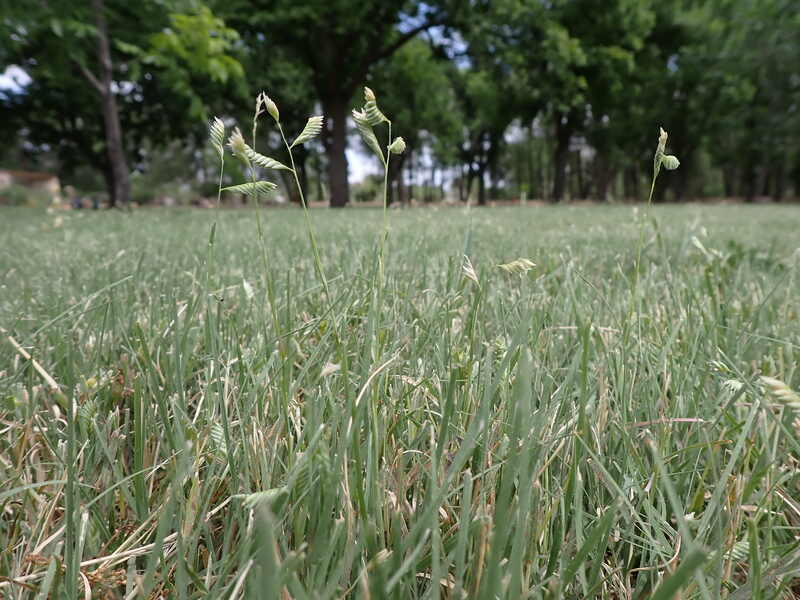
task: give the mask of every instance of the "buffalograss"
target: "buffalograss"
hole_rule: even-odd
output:
[[[798,214],[796,207],[657,207],[647,219],[633,207],[428,209],[393,212],[383,274],[376,259],[383,225],[380,210],[313,213],[328,291],[320,283],[299,210],[266,211],[262,246],[252,212],[141,211],[132,215],[4,210],[0,228],[0,598],[218,598],[791,598],[800,564],[800,434],[798,430],[800,363]],[[523,257],[538,264],[528,272],[510,273],[496,266]],[[636,266],[641,227],[644,233],[639,277]]]

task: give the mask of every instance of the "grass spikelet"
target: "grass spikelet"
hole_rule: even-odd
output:
[[[303,130],[290,146],[291,149],[300,144],[302,144],[316,137],[321,133],[323,124],[323,116],[314,116],[309,118]]]
[[[518,274],[523,275],[533,269],[537,266],[534,262],[526,258],[519,258],[511,262],[497,265],[498,268],[510,274]]]
[[[468,255],[464,255],[463,259],[462,268],[462,272],[465,277],[480,286],[480,284],[477,273]]]
[[[769,394],[783,404],[795,411],[800,411],[800,394],[792,389],[784,382],[775,378],[767,376],[761,376],[760,380]]]
[[[360,134],[367,145],[378,157],[385,166],[386,164],[386,159],[372,127],[369,117],[364,110],[352,110],[352,116]]]
[[[248,156],[248,150],[249,148],[245,141],[240,129],[236,127],[229,138],[228,144],[234,156],[240,160],[246,167],[251,168],[251,162]]]
[[[390,123],[390,121],[381,111],[378,107],[375,94],[369,87],[365,87],[364,90],[365,101],[364,108],[364,113],[366,118],[370,125],[375,126],[384,123]]]
[[[267,194],[273,192],[277,187],[276,183],[262,180],[260,181],[251,182],[225,187],[221,189],[228,192],[244,194],[251,197],[262,194]]]
[[[243,150],[249,161],[263,168],[277,170],[292,170],[291,168],[276,160],[259,153],[246,144],[244,144],[244,148]]]
[[[209,127],[209,135],[212,145],[222,159],[224,155],[224,149],[225,127],[224,123],[219,117],[215,117]]]

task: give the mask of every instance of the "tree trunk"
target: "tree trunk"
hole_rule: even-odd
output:
[[[584,200],[587,198],[588,194],[585,188],[586,183],[584,178],[583,167],[583,162],[580,150],[576,150],[574,153],[574,159],[576,179],[576,195],[579,199]]]
[[[325,198],[323,176],[323,170],[321,154],[315,151],[313,154],[313,162],[316,179],[315,183],[316,185],[316,202],[323,202]]]
[[[470,202],[471,190],[473,181],[475,176],[475,172],[473,168],[472,164],[470,164],[467,171],[465,189],[465,194],[464,196],[466,204]]]
[[[349,200],[348,163],[346,154],[347,142],[347,120],[348,112],[347,99],[342,97],[330,99],[325,105],[325,113],[327,118],[328,126],[325,131],[324,142],[328,165],[328,175],[330,194],[330,208],[340,208],[346,206]]]
[[[299,145],[294,151],[295,164],[301,187],[305,191],[309,189],[308,182],[308,169],[307,167],[309,152],[303,145]],[[294,203],[301,204],[302,200],[301,195],[297,189],[297,186],[292,175],[289,187],[290,191],[289,194],[290,200]],[[289,171],[282,171],[283,174],[291,175]],[[304,198],[308,202],[309,198]],[[308,192],[305,193],[307,197]]]
[[[404,155],[398,172],[398,185],[397,189],[398,193],[398,200],[401,204],[405,204],[408,199],[408,194],[405,182],[406,180],[406,167],[407,161]]]
[[[793,185],[793,194],[795,199],[800,199],[800,155],[798,155],[791,173],[791,177]]]
[[[567,164],[569,157],[569,146],[571,135],[569,120],[565,115],[558,113],[555,118],[556,144],[554,155],[554,175],[552,201],[559,202],[563,200],[566,187],[566,176]]]
[[[772,193],[773,200],[778,202],[782,200],[785,194],[786,183],[785,172],[785,167],[782,160],[778,159],[775,167],[774,168],[774,179]]]
[[[553,189],[549,177],[551,171],[549,162],[550,154],[548,150],[551,146],[551,141],[549,133],[549,127],[542,127],[542,143],[538,145],[537,156],[537,188],[542,201],[550,202],[549,192]]]
[[[646,199],[647,198],[642,199],[639,195],[639,174],[638,170],[635,166],[631,166],[624,170],[623,179],[624,197],[631,202],[638,202]],[[659,190],[663,189],[663,186],[658,188]]]
[[[534,162],[534,122],[532,119],[527,128],[526,160],[527,164],[527,185],[526,189],[528,198],[534,198],[540,186],[540,173],[536,172],[539,161]]]
[[[486,183],[485,185],[486,173],[486,168],[484,164],[477,172],[478,184],[478,206],[486,206],[487,204]]]
[[[111,169],[110,165],[106,163],[102,169],[103,178],[107,189],[109,193],[109,203],[111,202],[111,194],[114,187],[114,176]],[[109,207],[114,205],[109,204]]]
[[[403,154],[392,159],[389,164],[389,188],[390,192],[388,204],[393,204],[397,202],[403,203],[403,171],[406,155]]]
[[[631,175],[630,175],[632,167],[625,167],[622,172],[622,194],[624,201],[629,202],[634,201],[631,185]]]
[[[724,196],[727,198],[731,198],[736,195],[735,184],[735,166],[732,164],[727,164],[722,168]]]
[[[761,196],[767,197],[771,196],[771,189],[772,185],[773,173],[771,168],[767,167],[767,168],[762,169],[761,192]]]
[[[609,182],[613,179],[609,163],[604,154],[600,153],[595,157],[593,165],[593,176],[594,192],[596,199],[601,202],[608,202],[608,197]]]
[[[301,197],[296,185],[292,174],[288,171],[281,171],[280,174],[283,185],[290,203],[301,205]]]
[[[511,179],[516,183],[516,194],[519,198],[523,195],[523,191],[528,189],[529,185],[528,183],[527,154],[526,149],[527,145],[527,141],[520,143],[518,147],[513,150],[513,155],[515,162],[515,169]]]
[[[745,201],[749,203],[754,201],[758,191],[758,166],[760,162],[759,152],[754,142],[756,129],[756,119],[754,107],[761,93],[761,89],[757,88],[756,92],[751,102],[751,108],[744,121],[744,126],[750,142],[744,151],[744,166],[742,174],[742,184]]]
[[[672,187],[674,194],[674,202],[683,202],[687,200],[687,193],[689,189],[689,168],[686,169],[680,169],[676,172],[672,173],[673,178],[672,183]],[[688,168],[689,162],[689,157],[687,156],[685,161]]]
[[[404,153],[406,164],[408,184],[405,188],[406,196],[403,203],[410,205],[415,199],[416,169],[414,150],[408,149]]]
[[[429,184],[426,190],[425,201],[429,203],[434,201],[435,197],[434,198],[436,188],[437,172],[436,164],[432,164]]]
[[[746,164],[743,171],[742,180],[742,186],[745,199],[745,202],[752,203],[755,199],[758,179],[755,165],[752,160],[747,160]]]
[[[488,135],[489,147],[486,153],[486,165],[483,171],[488,171],[489,179],[489,192],[496,199],[498,196],[500,173],[499,159],[501,138],[499,133],[493,132]],[[486,202],[486,198],[484,198],[484,206]]]
[[[127,205],[130,198],[130,187],[129,172],[123,146],[122,133],[116,99],[112,90],[113,70],[105,11],[104,0],[92,0],[92,4],[97,32],[97,54],[100,70],[99,80],[95,79],[92,83],[100,94],[102,107],[107,152],[111,170],[111,179],[109,191],[109,206]]]
[[[430,191],[432,184],[432,175],[428,181],[423,183],[422,198],[422,203],[426,203],[430,202]]]

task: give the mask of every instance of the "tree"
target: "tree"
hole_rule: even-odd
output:
[[[463,116],[458,151],[462,166],[462,176],[461,199],[465,201],[471,191],[473,180],[478,182],[478,205],[487,205],[486,175],[491,174],[494,183],[498,178],[497,168],[499,156],[503,149],[505,132],[517,114],[514,107],[515,99],[509,87],[510,80],[506,78],[502,80],[494,78],[489,71],[476,68],[469,70],[460,70],[454,73],[453,85],[460,101]]]
[[[486,173],[495,187],[500,179],[501,156],[505,148],[505,134],[512,122],[519,119],[528,123],[538,114],[543,104],[536,82],[537,71],[541,69],[541,60],[533,49],[538,49],[543,39],[542,31],[544,12],[542,7],[520,0],[476,0],[459,24],[463,39],[464,49],[459,58],[460,67],[453,71],[453,84],[461,103],[464,116],[459,152],[462,163],[461,191],[462,197],[469,194],[473,180],[478,180],[478,205],[486,204]]]
[[[279,104],[284,124],[288,129],[301,130],[307,115],[324,112],[327,127],[319,143],[300,148],[295,156],[298,175],[327,172],[331,206],[343,206],[349,197],[346,153],[349,111],[363,82],[377,90],[399,133],[406,137],[407,152],[392,162],[390,176],[400,197],[405,176],[420,164],[435,169],[461,161],[461,195],[477,180],[479,204],[487,201],[490,186],[506,186],[509,173],[538,196],[560,200],[570,192],[605,199],[621,180],[627,196],[640,196],[639,184],[646,179],[653,132],[663,125],[683,166],[657,189],[656,200],[684,198],[699,194],[782,197],[800,188],[800,75],[797,66],[800,19],[791,0],[558,0],[448,0],[377,2],[346,0],[211,0],[215,13],[196,0],[143,0],[134,6],[121,0],[55,0],[8,4],[0,21],[0,65],[18,64],[34,79],[26,88],[0,91],[0,132],[17,142],[0,150],[8,156],[42,156],[48,166],[56,155],[61,176],[88,163],[105,177],[112,203],[127,196],[127,170],[146,171],[152,152],[177,141],[195,157],[205,135],[204,122],[212,113],[249,122],[255,94],[265,89]],[[269,155],[282,150],[277,134],[266,127],[259,130],[258,143]],[[291,181],[286,194],[299,201]]]
[[[110,171],[110,187],[109,191],[110,203],[113,207],[116,203],[127,204],[130,198],[130,187],[129,172],[124,150],[118,109],[113,87],[113,68],[105,4],[105,0],[92,0],[92,10],[95,27],[96,48],[96,57],[98,75],[94,75],[82,60],[75,59],[81,71],[99,96],[103,115],[106,148]]]
[[[431,159],[444,163],[451,162],[454,157],[452,150],[458,139],[461,121],[460,108],[447,72],[453,67],[445,57],[436,54],[427,41],[417,38],[407,43],[390,58],[378,65],[368,83],[380,95],[382,111],[391,116],[394,131],[403,136],[407,150],[390,161],[390,178],[393,191],[391,201],[395,199],[405,200],[403,186],[403,168],[412,163],[415,155],[427,147],[431,152]]]
[[[247,91],[236,95],[225,109],[225,113],[233,116],[241,123],[248,123],[252,119],[255,97],[262,91],[266,91],[279,107],[282,125],[285,131],[302,131],[310,114],[318,114],[316,97],[311,79],[312,74],[309,67],[295,60],[288,49],[280,46],[271,48],[269,66],[265,68],[261,51],[262,36],[246,29],[241,35],[237,56],[248,75],[245,81]],[[317,140],[310,143],[298,145],[293,150],[295,164],[303,188],[307,190],[309,162],[320,172]],[[264,153],[271,156],[280,156],[286,151],[278,132],[268,126],[258,129],[257,145]],[[298,204],[302,201],[292,174],[288,171],[280,171],[283,188],[290,201]]]
[[[106,181],[111,206],[128,202],[130,191],[128,157],[137,155],[144,139],[168,142],[167,136],[185,135],[203,115],[199,109],[194,85],[179,85],[188,73],[197,74],[221,84],[242,76],[241,66],[224,55],[236,35],[201,5],[193,14],[168,13],[160,2],[145,0],[134,7],[118,0],[92,0],[91,4],[76,3],[62,0],[13,10],[3,22],[6,35],[0,49],[3,63],[20,65],[33,80],[25,89],[4,96],[0,101],[11,117],[5,127],[27,132],[27,139],[43,152],[57,151],[66,170],[81,162],[92,165],[101,170]],[[216,42],[204,46],[201,40],[216,37]],[[95,117],[99,108],[102,115],[102,122]]]
[[[106,9],[104,0],[93,0],[89,6],[56,1],[46,6],[36,6],[29,15],[12,14],[10,29],[14,31],[10,38],[18,55],[25,58],[20,61],[35,81],[40,73],[47,79],[69,78],[75,88],[88,84],[99,100],[102,112],[105,153],[105,170],[109,184],[110,204],[128,202],[130,190],[129,175],[123,144],[117,99],[113,89],[113,65]],[[84,81],[79,84],[75,75],[79,75]],[[16,104],[17,111],[25,104]]]
[[[348,167],[346,153],[348,120],[354,96],[366,80],[373,66],[390,56],[421,32],[448,22],[451,9],[459,3],[452,0],[438,0],[424,3],[412,1],[384,2],[363,2],[352,0],[311,0],[301,3],[291,0],[227,0],[216,5],[219,11],[247,41],[249,50],[257,56],[263,70],[270,69],[277,49],[282,47],[291,58],[309,69],[315,95],[321,104],[326,123],[323,139],[327,160],[331,207],[344,207],[349,200]]]
[[[555,138],[553,186],[552,199],[558,202],[563,198],[566,187],[566,169],[571,138],[578,133],[586,131],[587,123],[601,123],[612,116],[612,109],[629,107],[626,95],[626,85],[635,71],[635,57],[652,27],[654,19],[649,3],[638,0],[615,0],[601,4],[595,0],[578,0],[574,2],[554,2],[544,47],[547,63],[546,96],[550,99]],[[587,19],[586,14],[593,14],[593,19]],[[610,129],[602,126],[600,132]]]
[[[800,78],[797,67],[797,58],[800,54],[800,17],[793,2],[785,0],[742,1],[716,0],[705,12],[697,15],[697,21],[704,22],[706,51],[700,56],[687,57],[717,74],[723,73],[724,77],[712,92],[716,98],[713,136],[719,141],[708,146],[716,162],[722,165],[728,191],[736,191],[751,201],[758,196],[771,196],[778,201],[786,194],[792,162],[796,165],[795,194],[800,194],[800,105]],[[714,14],[712,35],[708,35],[709,12]]]

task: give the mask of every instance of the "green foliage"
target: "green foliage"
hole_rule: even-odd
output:
[[[479,184],[478,199],[514,197],[522,190],[534,197],[643,198],[651,158],[649,132],[663,123],[683,166],[656,194],[655,201],[707,195],[784,198],[800,191],[800,146],[798,142],[798,18],[792,0],[606,0],[556,0],[549,2],[510,0],[359,2],[352,0],[297,2],[290,0],[183,2],[141,1],[133,11],[122,0],[104,0],[112,45],[114,81],[126,153],[134,170],[151,168],[144,149],[180,140],[197,151],[204,133],[198,123],[213,113],[241,122],[250,115],[250,99],[264,89],[277,91],[272,105],[282,105],[279,121],[292,134],[311,126],[314,136],[291,141],[299,180],[321,186],[328,180],[339,204],[347,195],[346,158],[349,112],[363,83],[381,92],[381,107],[402,133],[407,150],[394,161],[388,181],[400,189],[423,164],[452,182]],[[92,3],[57,0],[45,3],[10,3],[0,23],[0,65],[18,64],[33,80],[25,90],[0,91],[0,132],[16,142],[0,150],[12,164],[41,160],[44,166],[56,162],[62,180],[87,164],[104,176],[109,169],[98,98],[85,74],[98,71]],[[283,140],[276,134],[261,137],[259,152],[270,157],[283,151]],[[391,143],[378,129],[370,153]],[[384,120],[367,105],[366,120],[373,126]],[[324,113],[325,123],[307,120],[310,114]],[[294,185],[285,185],[293,200],[301,201]]]
[[[373,174],[375,175],[368,175],[361,181],[354,185],[353,194],[354,201],[358,203],[363,202],[377,202],[381,201],[383,192],[383,175]]]
[[[437,159],[446,164],[455,162],[456,149],[461,130],[461,108],[449,78],[449,70],[454,67],[449,61],[435,54],[430,44],[420,39],[416,39],[407,43],[373,74],[370,81],[375,88],[382,91],[382,105],[392,117],[395,129],[403,132],[409,154],[413,153],[424,145],[429,146]]]
[[[238,62],[230,54],[237,36],[200,3],[194,3],[190,12],[176,13],[157,0],[145,0],[130,11],[128,3],[106,0],[105,5],[117,88],[115,96],[119,111],[125,152],[140,169],[149,167],[144,150],[155,147],[163,148],[180,137],[188,147],[199,129],[198,118],[206,113],[205,102],[221,94],[233,97],[241,89],[243,72]],[[5,113],[0,128],[25,144],[26,152],[33,155],[58,156],[61,175],[68,175],[87,164],[105,175],[109,169],[104,128],[97,91],[88,81],[86,73],[97,72],[96,35],[91,3],[57,1],[13,8],[0,25],[0,56],[2,63],[19,65],[33,79],[25,89],[0,94],[0,109]]]
[[[300,3],[290,0],[265,0],[254,4],[244,0],[232,0],[215,7],[242,36],[249,48],[252,60],[262,69],[265,64],[272,65],[284,58],[300,75],[289,84],[304,88],[302,93],[292,94],[299,102],[291,102],[291,97],[281,97],[281,105],[313,106],[315,100],[319,102],[326,119],[327,131],[323,139],[333,206],[344,206],[348,200],[348,183],[346,169],[347,123],[351,101],[376,65],[391,56],[418,33],[449,22],[451,15],[461,3],[450,0],[436,0],[424,3],[407,0],[399,2],[360,2],[352,0],[314,1]],[[260,86],[284,91],[290,89],[276,81]]]
[[[17,184],[13,184],[0,188],[0,205],[11,206],[22,206],[42,208],[48,206],[52,201],[50,195],[45,191],[33,189]]]
[[[195,14],[170,13],[168,27],[150,36],[148,46],[143,49],[117,41],[118,48],[139,57],[143,63],[158,68],[160,77],[164,78],[173,92],[190,100],[190,117],[204,121],[208,114],[202,91],[197,89],[198,79],[206,77],[213,83],[219,85],[219,90],[226,89],[230,93],[244,95],[246,90],[244,83],[244,71],[240,62],[229,54],[239,40],[238,32],[226,26],[224,21],[213,14],[207,6],[201,6]],[[142,67],[134,64],[134,74]]]

